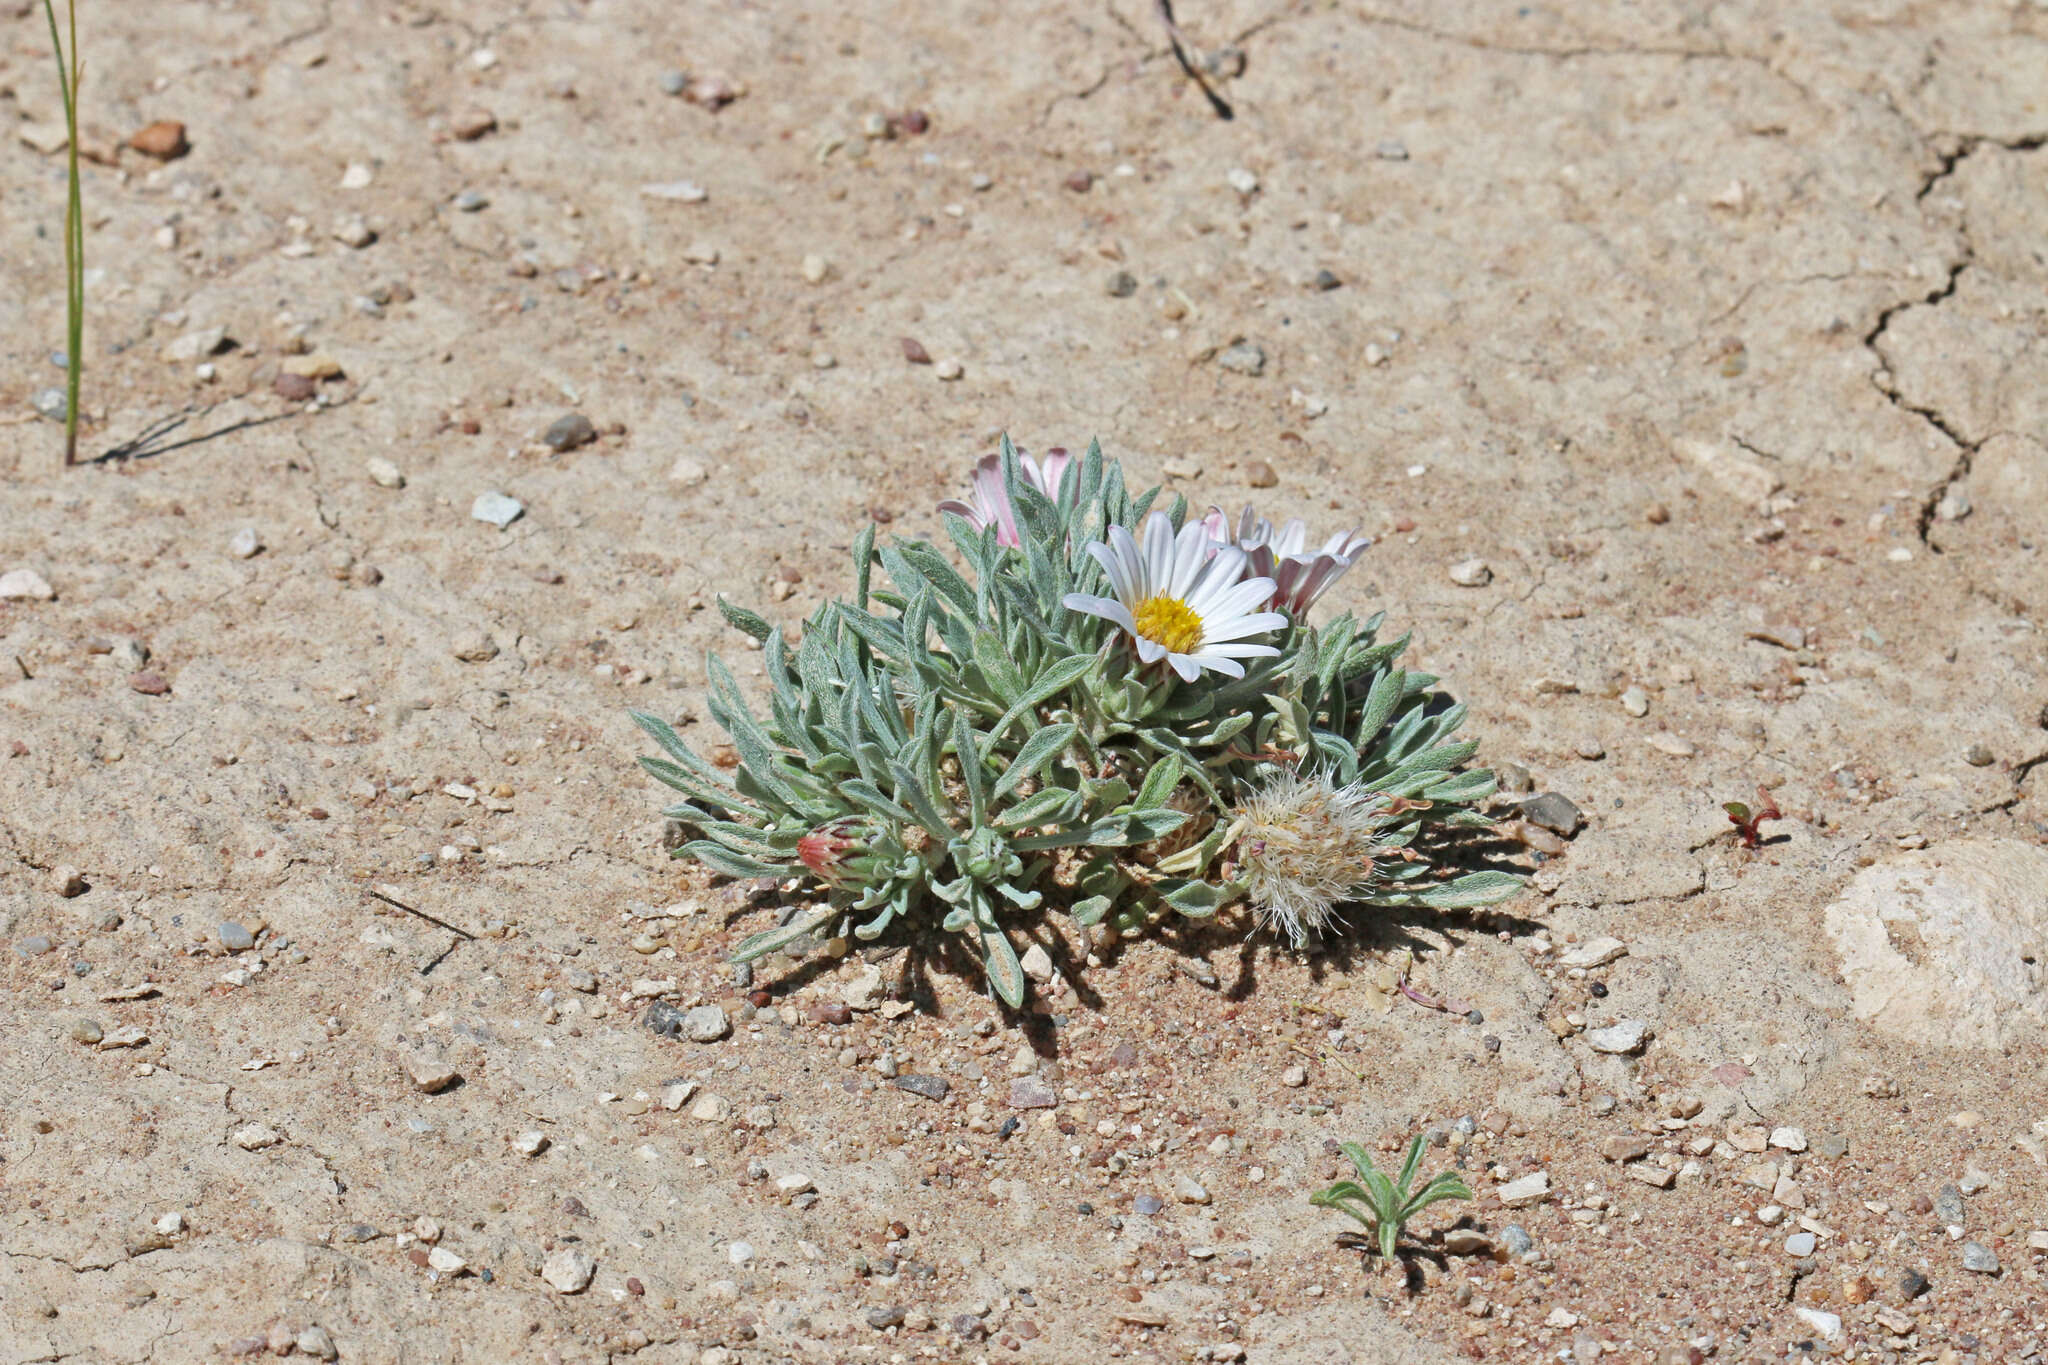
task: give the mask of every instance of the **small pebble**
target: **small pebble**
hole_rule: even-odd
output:
[[[1092,172],[1085,170],[1077,170],[1068,174],[1063,181],[1065,188],[1075,193],[1085,193],[1091,188],[1094,181]]]
[[[1224,178],[1231,189],[1243,196],[1250,196],[1259,189],[1259,178],[1248,169],[1240,167],[1231,169]]]
[[[69,1027],[69,1036],[78,1043],[89,1046],[99,1043],[105,1035],[102,1028],[95,1020],[80,1018],[73,1021]]]
[[[250,951],[255,945],[254,936],[249,929],[235,921],[224,921],[217,924],[216,934],[221,946],[229,952],[237,953]]]
[[[803,279],[813,285],[824,282],[829,276],[831,268],[829,261],[824,256],[814,253],[803,256],[799,271]]]
[[[686,1035],[691,1041],[702,1043],[716,1042],[731,1034],[731,1021],[725,1010],[717,1005],[703,1005],[690,1010],[684,1015],[683,1028]]]
[[[1584,817],[1579,808],[1568,799],[1555,792],[1548,792],[1523,802],[1519,805],[1522,817],[1534,824],[1569,838],[1584,824]]]
[[[899,342],[904,359],[910,364],[919,365],[927,365],[932,363],[930,355],[924,346],[915,338],[903,337]]]
[[[671,96],[682,96],[689,87],[690,78],[687,73],[677,70],[671,70],[661,73],[658,79],[659,87],[664,94]]]
[[[1615,1055],[1623,1055],[1637,1052],[1645,1045],[1649,1032],[1649,1022],[1639,1019],[1628,1019],[1607,1027],[1588,1030],[1584,1035],[1587,1043],[1597,1051]]]
[[[1320,292],[1327,292],[1340,288],[1343,282],[1340,277],[1327,268],[1317,270],[1311,281],[1311,287]]]
[[[68,411],[68,398],[65,388],[48,387],[34,392],[30,405],[40,417],[53,422],[65,421]]]
[[[375,242],[376,236],[361,214],[348,214],[337,222],[332,234],[336,240],[353,249],[363,249]]]
[[[1303,1066],[1295,1065],[1287,1068],[1283,1071],[1281,1079],[1283,1085],[1292,1088],[1299,1088],[1305,1086],[1307,1079],[1307,1074]]]
[[[407,1056],[404,1063],[407,1073],[416,1089],[426,1094],[435,1094],[448,1088],[461,1078],[455,1067],[440,1059],[415,1053]]]
[[[906,1310],[900,1306],[873,1307],[865,1311],[864,1319],[869,1326],[877,1331],[902,1326],[906,1316]]]
[[[1245,340],[1238,340],[1218,354],[1216,362],[1219,367],[1225,370],[1250,377],[1256,377],[1263,373],[1267,360],[1266,352],[1258,344]]]
[[[1957,1186],[1950,1184],[1941,1187],[1932,1204],[1932,1210],[1939,1222],[1946,1226],[1964,1225],[1966,1221],[1966,1212],[1962,1194]]]
[[[1265,489],[1277,486],[1278,480],[1277,473],[1272,465],[1264,460],[1253,460],[1245,466],[1245,476],[1248,486],[1257,489]]]
[[[474,141],[496,129],[498,121],[489,110],[473,106],[459,112],[451,119],[449,127],[451,135],[462,141]]]
[[[490,491],[477,496],[472,504],[471,515],[473,519],[491,524],[502,530],[520,518],[525,512],[524,505],[515,499],[501,493]]]
[[[2001,1269],[1999,1260],[1988,1246],[1973,1240],[1962,1242],[1962,1264],[1964,1269],[1977,1273],[1996,1275]]]
[[[256,555],[263,547],[259,533],[253,528],[243,528],[232,536],[229,543],[229,552],[234,558],[247,559]]]
[[[595,441],[598,435],[594,425],[588,417],[581,413],[572,412],[557,419],[547,428],[542,437],[543,443],[553,450],[559,452],[571,451]]]
[[[395,463],[383,457],[371,457],[366,461],[365,468],[372,482],[381,487],[389,489],[403,488],[405,481],[404,476]]]
[[[1151,1194],[1140,1194],[1133,1200],[1133,1211],[1140,1216],[1150,1217],[1158,1215],[1165,1207],[1164,1201]]]
[[[706,241],[693,241],[682,253],[685,262],[707,266],[714,266],[720,261],[721,253],[717,246]]]
[[[1110,275],[1106,283],[1106,291],[1112,298],[1127,298],[1136,293],[1138,286],[1137,278],[1128,271],[1119,270]]]
[[[300,1353],[323,1361],[332,1361],[338,1358],[339,1352],[330,1335],[324,1327],[316,1324],[305,1328],[297,1334],[294,1344]]]
[[[1404,143],[1394,139],[1380,141],[1375,150],[1376,156],[1380,159],[1394,161],[1405,161],[1409,159],[1409,153]]]
[[[1581,737],[1573,747],[1578,756],[1589,761],[1598,761],[1605,757],[1606,751],[1602,742],[1595,737]]]
[[[189,148],[184,123],[174,120],[159,120],[144,127],[131,135],[127,143],[133,150],[159,160],[168,161],[183,156]]]
[[[588,1252],[577,1246],[564,1246],[549,1254],[543,1263],[542,1277],[552,1288],[565,1295],[577,1294],[588,1288],[595,1274],[596,1264]]]
[[[485,631],[473,628],[458,633],[451,641],[450,648],[453,657],[466,662],[486,662],[496,657],[499,652],[498,646]]]
[[[1619,700],[1624,711],[1631,716],[1639,718],[1647,715],[1649,708],[1648,696],[1642,688],[1632,686],[1622,693]]]
[[[259,1123],[253,1123],[236,1130],[231,1136],[231,1140],[238,1146],[245,1150],[252,1151],[261,1150],[277,1144],[282,1141],[281,1135],[266,1125]]]
[[[465,189],[457,194],[452,202],[457,211],[467,213],[479,212],[489,205],[490,200],[483,192],[473,189]]]
[[[951,358],[938,362],[934,368],[934,374],[940,381],[955,381],[963,377],[964,371],[963,363]]]
[[[925,1074],[897,1075],[892,1082],[897,1088],[936,1101],[943,1101],[949,1092],[951,1084],[943,1077]]]
[[[43,601],[53,600],[56,595],[49,583],[35,571],[27,569],[16,569],[0,575],[0,600]]]
[[[550,1140],[545,1133],[535,1130],[521,1133],[513,1142],[513,1148],[520,1155],[531,1158],[540,1155],[550,1144]]]
[[[78,868],[67,863],[58,865],[50,871],[50,888],[59,896],[67,899],[79,897],[89,888],[86,879]]]
[[[1785,1240],[1784,1249],[1787,1254],[1797,1258],[1802,1258],[1813,1254],[1817,1243],[1816,1235],[1806,1230],[1792,1234]]]
[[[1990,765],[1994,760],[1994,754],[1988,747],[1981,743],[1974,743],[1966,749],[1964,756],[1965,760],[1970,766],[1981,767]]]
[[[1452,565],[1449,571],[1452,582],[1459,586],[1474,588],[1486,586],[1493,578],[1492,570],[1485,560],[1473,556]]]

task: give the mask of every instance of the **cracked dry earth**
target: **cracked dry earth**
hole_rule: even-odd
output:
[[[65,471],[34,397],[59,380],[61,167],[40,10],[0,3],[1,306],[0,573],[29,569],[0,604],[0,1028],[0,1361],[182,1361],[276,1348],[364,1361],[844,1361],[2037,1360],[2048,1222],[2043,500],[2048,491],[2048,10],[2015,4],[1198,4],[1177,15],[1231,121],[1180,74],[1149,4],[841,6],[392,0],[87,6],[88,448],[131,456]],[[1499,798],[1503,851],[1534,871],[1530,892],[1486,916],[1359,915],[1354,937],[1301,957],[1218,925],[1060,949],[1027,1019],[1005,1018],[965,973],[882,962],[777,959],[741,989],[722,952],[773,910],[670,864],[628,706],[694,719],[707,646],[760,673],[705,605],[721,591],[789,626],[850,582],[845,547],[864,516],[917,536],[1002,427],[1032,447],[1098,436],[1143,479],[1379,537],[1332,598],[1415,630],[1411,657],[1468,702],[1484,759],[1582,808],[1569,841]],[[1405,1283],[1307,1204],[1343,1138],[1389,1147],[1422,1129],[1478,1195],[1421,1217]],[[1763,784],[1785,814],[1746,852],[1718,808]],[[185,122],[190,152],[163,163],[114,144],[155,119]],[[647,1026],[710,1004],[731,1032],[707,1043]],[[1419,988],[1479,1014],[1431,1013],[1388,991],[1406,952]],[[536,439],[570,412],[591,420],[589,444]],[[502,529],[471,514],[494,491],[525,509]]]

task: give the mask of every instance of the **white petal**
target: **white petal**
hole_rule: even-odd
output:
[[[1167,652],[1164,646],[1156,642],[1136,634],[1133,630],[1137,652],[1141,661],[1149,664],[1165,656]]]
[[[1119,525],[1109,528],[1109,547],[1123,566],[1132,591],[1126,600],[1135,602],[1144,589],[1142,568],[1144,561],[1143,553],[1132,538],[1128,530]]]
[[[1198,654],[1205,657],[1211,655],[1235,658],[1277,657],[1280,651],[1274,646],[1237,642],[1204,643]]]
[[[1166,592],[1171,581],[1174,546],[1174,535],[1170,520],[1165,513],[1155,511],[1148,515],[1143,525],[1143,541],[1145,576],[1140,588],[1147,597]]]
[[[1209,595],[1207,603],[1201,610],[1205,621],[1227,619],[1257,609],[1272,597],[1274,589],[1270,580],[1255,577],[1241,582],[1231,582]]]
[[[1214,604],[1235,586],[1245,567],[1245,554],[1233,546],[1221,546],[1216,549],[1183,597],[1190,607],[1206,617],[1215,611]]]
[[[1288,624],[1288,619],[1283,613],[1265,612],[1219,621],[1205,626],[1204,643],[1232,640],[1282,629]]]
[[[1069,593],[1062,600],[1062,605],[1067,609],[1097,616],[1113,623],[1135,636],[1137,632],[1134,618],[1126,607],[1116,600],[1079,593]]]
[[[1214,547],[1200,523],[1192,521],[1183,526],[1176,539],[1172,578],[1168,588],[1169,594],[1183,601],[1187,601],[1194,586],[1210,562],[1211,551]]]
[[[1195,682],[1203,666],[1197,659],[1189,655],[1176,653],[1167,656],[1169,664],[1186,682]]]

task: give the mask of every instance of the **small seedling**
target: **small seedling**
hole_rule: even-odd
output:
[[[1758,805],[1754,808],[1743,802],[1729,802],[1724,804],[1724,808],[1735,827],[1744,847],[1748,849],[1757,849],[1760,845],[1760,825],[1766,820],[1784,820],[1783,816],[1775,802],[1775,798],[1760,784],[1757,789]]]
[[[1378,1170],[1361,1144],[1341,1143],[1341,1150],[1358,1172],[1358,1180],[1341,1180],[1310,1196],[1314,1205],[1341,1211],[1375,1232],[1381,1255],[1391,1261],[1407,1221],[1431,1204],[1448,1199],[1470,1200],[1473,1196],[1462,1176],[1455,1172],[1438,1173],[1418,1190],[1410,1190],[1420,1167],[1424,1145],[1424,1138],[1419,1133],[1411,1142],[1397,1180]]]

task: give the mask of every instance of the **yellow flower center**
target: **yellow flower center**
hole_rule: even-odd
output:
[[[1176,598],[1162,595],[1149,598],[1135,608],[1133,615],[1139,635],[1164,647],[1171,653],[1188,654],[1199,648],[1203,640],[1203,627],[1201,617],[1184,602]]]

